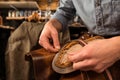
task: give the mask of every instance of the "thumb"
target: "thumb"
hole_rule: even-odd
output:
[[[59,50],[60,48],[60,43],[58,37],[58,33],[52,35],[53,39],[53,44],[56,50]]]

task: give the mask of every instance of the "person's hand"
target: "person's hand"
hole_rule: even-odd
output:
[[[82,48],[81,49],[81,50],[71,53],[68,54],[68,56],[69,60],[73,62],[73,69],[77,70],[81,70],[85,71],[92,70],[99,73],[103,72],[105,69],[109,67],[113,64],[118,60],[120,59],[120,38],[112,38],[110,39],[104,39],[92,41],[88,44]]]
[[[47,50],[52,52],[56,52],[60,49],[60,45],[58,37],[58,31],[60,28],[59,29],[60,23],[56,20],[50,20],[52,21],[48,21],[45,25],[41,33],[39,40],[39,44],[45,48]]]

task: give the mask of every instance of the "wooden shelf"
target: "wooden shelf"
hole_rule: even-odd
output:
[[[39,6],[36,1],[0,1],[0,8],[6,8],[19,9],[35,9],[39,10]]]
[[[14,30],[16,28],[9,26],[0,25],[0,30],[1,28],[4,29],[9,29]]]
[[[20,20],[27,19],[27,17],[6,17],[6,20]],[[45,17],[41,17],[40,20],[45,20],[46,18]]]
[[[27,19],[25,17],[6,17],[7,20],[20,20]]]

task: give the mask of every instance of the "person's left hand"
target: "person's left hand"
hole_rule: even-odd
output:
[[[69,60],[73,62],[73,69],[77,70],[79,69],[85,71],[92,70],[99,73],[103,72],[105,69],[109,67],[113,64],[118,60],[119,60],[120,54],[120,42],[118,45],[119,39],[120,38],[116,39],[118,38],[113,38],[109,39],[105,39],[97,40],[92,41],[85,46],[80,50],[72,53],[69,53],[68,56]]]

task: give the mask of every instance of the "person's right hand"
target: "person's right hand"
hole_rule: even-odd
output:
[[[61,24],[56,20],[51,20],[47,22],[44,27],[39,38],[39,44],[47,50],[52,52],[56,52],[60,49],[60,45],[58,36],[58,32],[61,27]],[[52,40],[52,44],[51,42]]]

